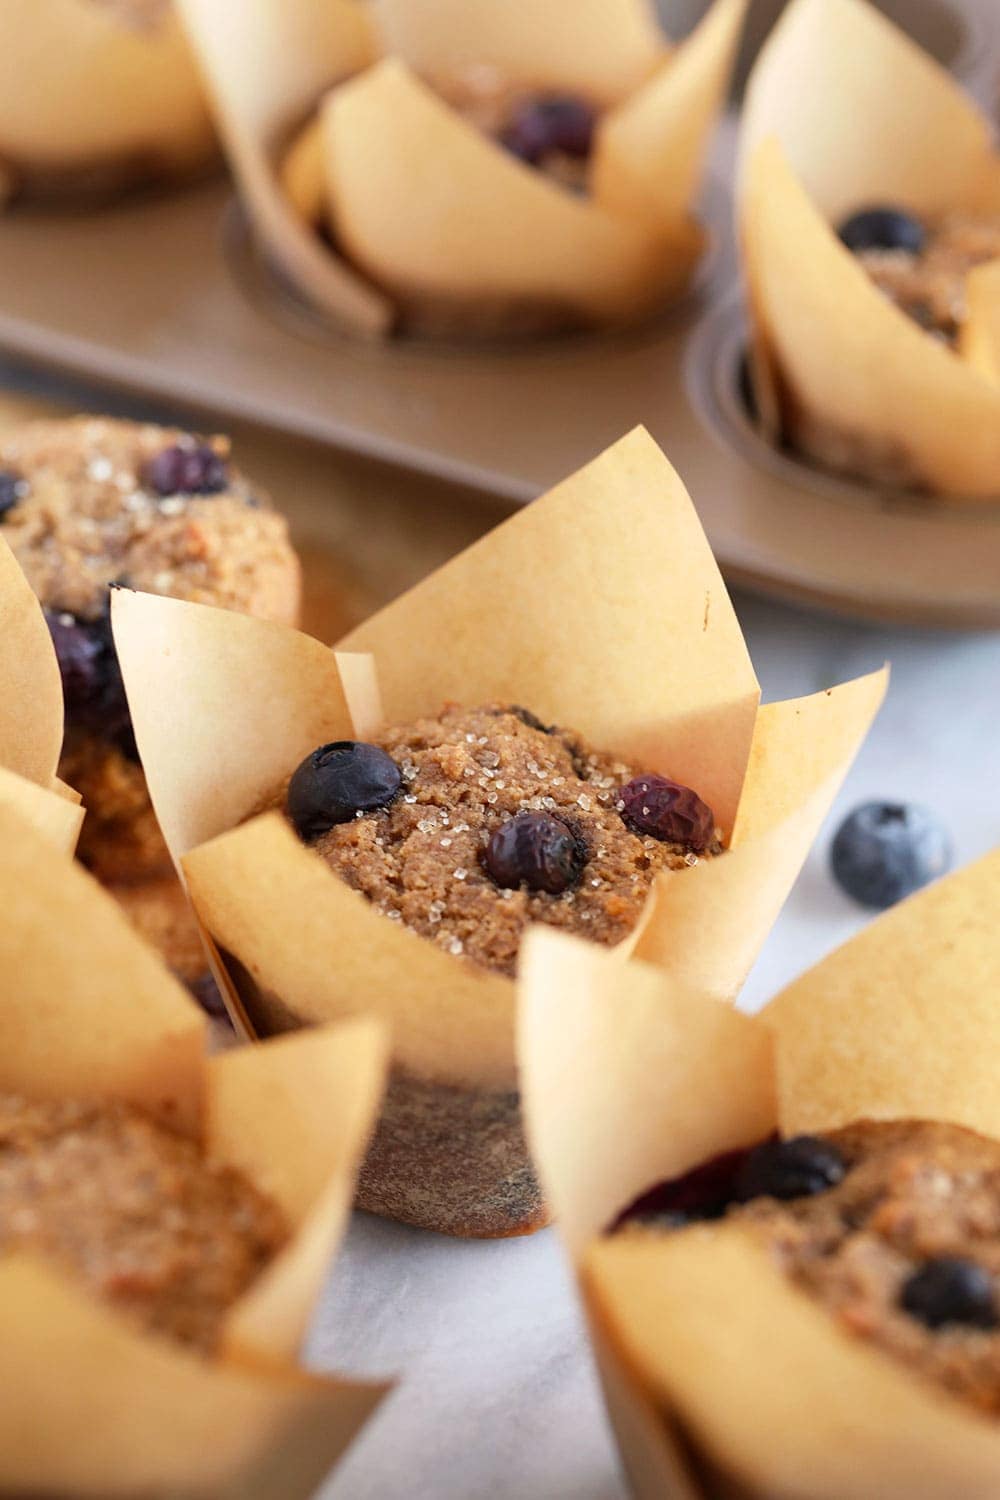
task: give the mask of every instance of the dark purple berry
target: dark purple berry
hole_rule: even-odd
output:
[[[207,971],[198,978],[188,984],[189,991],[208,1015],[215,1019],[229,1021],[228,1013],[220,991],[211,973]]]
[[[538,732],[548,735],[553,733],[555,726],[544,724],[532,711],[519,705],[510,706],[509,712],[526,726]]]
[[[218,493],[226,488],[228,481],[227,462],[208,444],[185,445],[178,443],[165,448],[148,460],[143,471],[142,480],[145,486],[160,496],[187,494],[192,495],[208,495]]]
[[[571,96],[538,97],[525,102],[516,109],[500,134],[501,145],[529,165],[539,165],[547,155],[557,153],[579,159],[588,157],[592,148],[596,116],[592,107],[584,100]]]
[[[67,723],[71,727],[81,728],[116,746],[128,759],[138,759],[127,701],[111,630],[109,611],[108,607],[94,620],[81,619],[69,612],[46,610],[45,615],[59,664]]]
[[[715,1157],[678,1178],[660,1183],[643,1194],[619,1215],[611,1229],[617,1229],[628,1223],[656,1223],[666,1227],[682,1227],[685,1223],[720,1218],[736,1197],[736,1176],[747,1155],[746,1150],[735,1150]]]
[[[620,790],[619,799],[624,805],[621,811],[623,819],[638,833],[665,841],[683,844],[696,851],[702,851],[710,845],[715,835],[715,818],[712,809],[691,789],[660,775],[649,774],[636,777]]]
[[[287,796],[288,815],[302,839],[316,839],[335,825],[351,821],[357,814],[370,812],[386,806],[395,798],[403,780],[398,765],[383,749],[365,742],[339,741],[320,746],[304,759],[290,779]]]
[[[856,808],[843,820],[832,841],[830,855],[832,873],[842,888],[860,904],[877,909],[886,909],[945,873],[953,862],[950,836],[930,810],[915,804],[870,802]]]
[[[926,241],[926,230],[918,219],[897,208],[885,206],[875,206],[856,212],[841,224],[838,230],[839,239],[855,254],[871,250],[899,250],[915,255],[920,255]]]
[[[0,521],[29,493],[30,486],[27,480],[15,470],[9,469],[0,469]]]
[[[981,1266],[972,1261],[957,1257],[939,1257],[928,1260],[903,1283],[899,1297],[900,1307],[932,1330],[950,1324],[961,1324],[982,1329],[992,1329],[999,1325],[992,1278]]]
[[[825,1191],[839,1183],[847,1172],[848,1166],[841,1152],[832,1144],[814,1136],[801,1135],[785,1140],[773,1140],[762,1143],[748,1154],[736,1177],[735,1196],[742,1202],[764,1196],[785,1200],[814,1195]]]
[[[578,882],[586,859],[585,850],[572,830],[560,819],[541,812],[522,812],[500,825],[491,836],[483,857],[487,872],[500,888],[514,889],[524,885],[530,889],[560,894]]]

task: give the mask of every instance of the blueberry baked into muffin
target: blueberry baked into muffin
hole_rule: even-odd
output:
[[[0,1251],[39,1254],[78,1280],[141,1331],[175,1339],[206,1355],[215,1353],[225,1313],[245,1293],[290,1237],[283,1213],[234,1169],[212,1163],[197,1142],[170,1131],[133,1104],[69,1100],[33,1100],[0,1092]]]
[[[1000,1412],[1000,1143],[954,1124],[912,1121],[862,1122],[821,1135],[769,1140],[749,1150],[729,1153],[644,1194],[618,1220],[615,1233],[650,1234],[678,1231],[691,1224],[715,1219],[743,1226],[792,1282],[819,1302],[848,1334],[864,1340],[983,1412]]]
[[[958,341],[967,313],[966,279],[970,270],[1000,257],[1000,219],[956,212],[926,219],[895,206],[866,207],[849,216],[839,227],[839,238],[852,251],[880,291],[925,330],[952,347]]]
[[[529,922],[563,927],[607,946],[622,941],[637,923],[658,873],[692,865],[723,850],[711,808],[691,789],[591,748],[576,732],[541,722],[527,707],[494,703],[470,709],[447,703],[438,716],[385,730],[373,743],[342,741],[318,747],[295,771],[273,806],[281,806],[296,830],[340,878],[367,897],[388,919],[402,923],[452,954],[504,975],[515,975],[519,944]]]
[[[192,929],[153,810],[138,756],[110,629],[108,589],[119,584],[236,610],[292,625],[298,617],[300,574],[283,517],[232,463],[226,438],[205,439],[174,429],[103,418],[79,417],[26,424],[0,437],[0,529],[43,606],[61,669],[66,713],[65,740],[58,774],[81,794],[87,812],[79,847],[80,858],[106,883],[129,883],[132,908],[149,907],[139,925],[174,933],[165,950],[186,978],[193,978]]]

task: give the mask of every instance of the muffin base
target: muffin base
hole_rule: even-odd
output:
[[[356,1207],[414,1226],[461,1238],[499,1238],[531,1234],[551,1219],[531,1164],[516,1090],[478,1089],[420,1078],[396,1066],[391,1071],[379,1121],[359,1176]],[[222,955],[255,1034],[265,1037],[311,1024],[289,1008],[278,995],[259,986],[233,955]]]

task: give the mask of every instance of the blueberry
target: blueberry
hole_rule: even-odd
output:
[[[207,1014],[216,1019],[228,1021],[228,1013],[220,991],[211,973],[207,971],[198,978],[188,983],[188,990]]]
[[[838,229],[839,238],[855,254],[870,250],[898,250],[919,256],[926,242],[926,229],[919,220],[899,209],[888,206],[875,206],[857,212],[844,221]]]
[[[107,605],[101,615],[92,620],[84,620],[66,611],[44,610],[59,665],[67,720],[70,725],[87,731],[116,746],[130,760],[138,759],[127,701],[111,630],[109,609]]]
[[[833,875],[844,890],[862,905],[884,910],[946,872],[952,863],[952,847],[948,834],[930,811],[919,805],[871,802],[858,806],[843,820],[832,841],[830,858]]]
[[[904,1282],[899,1295],[900,1307],[932,1330],[948,1324],[962,1324],[984,1329],[993,1329],[999,1324],[992,1279],[983,1268],[973,1261],[957,1257],[939,1257],[928,1260]]]
[[[706,849],[714,837],[715,820],[713,811],[694,791],[663,776],[647,774],[635,778],[620,790],[618,799],[625,804],[621,811],[624,821],[638,833],[662,840],[684,844],[697,851]]]
[[[512,889],[524,885],[530,889],[560,894],[579,881],[586,858],[582,845],[568,825],[557,818],[541,812],[522,812],[500,825],[491,837],[483,855],[486,870],[499,887]]]
[[[744,1149],[721,1154],[681,1176],[658,1184],[643,1194],[621,1213],[612,1227],[616,1229],[627,1223],[654,1223],[667,1228],[678,1228],[688,1223],[720,1218],[735,1198],[735,1180],[747,1154]]]
[[[501,144],[510,152],[530,165],[538,165],[549,153],[558,153],[583,160],[590,155],[597,116],[589,104],[577,97],[555,95],[528,100],[516,109],[500,135]]]
[[[819,1194],[838,1184],[846,1174],[847,1164],[839,1150],[833,1144],[813,1136],[802,1135],[784,1140],[773,1140],[762,1143],[748,1154],[736,1177],[735,1196],[742,1202],[764,1196],[787,1200]]]
[[[28,481],[14,469],[0,469],[0,521],[29,493],[30,487]]]
[[[225,489],[228,482],[227,462],[208,444],[173,444],[154,455],[145,465],[142,477],[143,483],[151,490],[161,496],[185,494],[196,495],[216,494]]]
[[[320,746],[304,759],[291,778],[287,794],[287,813],[301,837],[307,840],[318,838],[333,826],[350,821],[359,813],[367,813],[386,806],[397,796],[402,779],[398,765],[383,749],[365,742],[339,741]]]
[[[546,725],[530,710],[519,705],[513,705],[508,709],[509,713],[518,719],[527,727],[546,735],[552,735],[555,725]]]

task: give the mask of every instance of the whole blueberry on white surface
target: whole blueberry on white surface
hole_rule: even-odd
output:
[[[833,839],[830,856],[833,875],[845,892],[864,906],[882,910],[893,905],[945,873],[951,867],[953,853],[950,835],[930,809],[917,804],[870,801],[855,808],[843,821]]]

